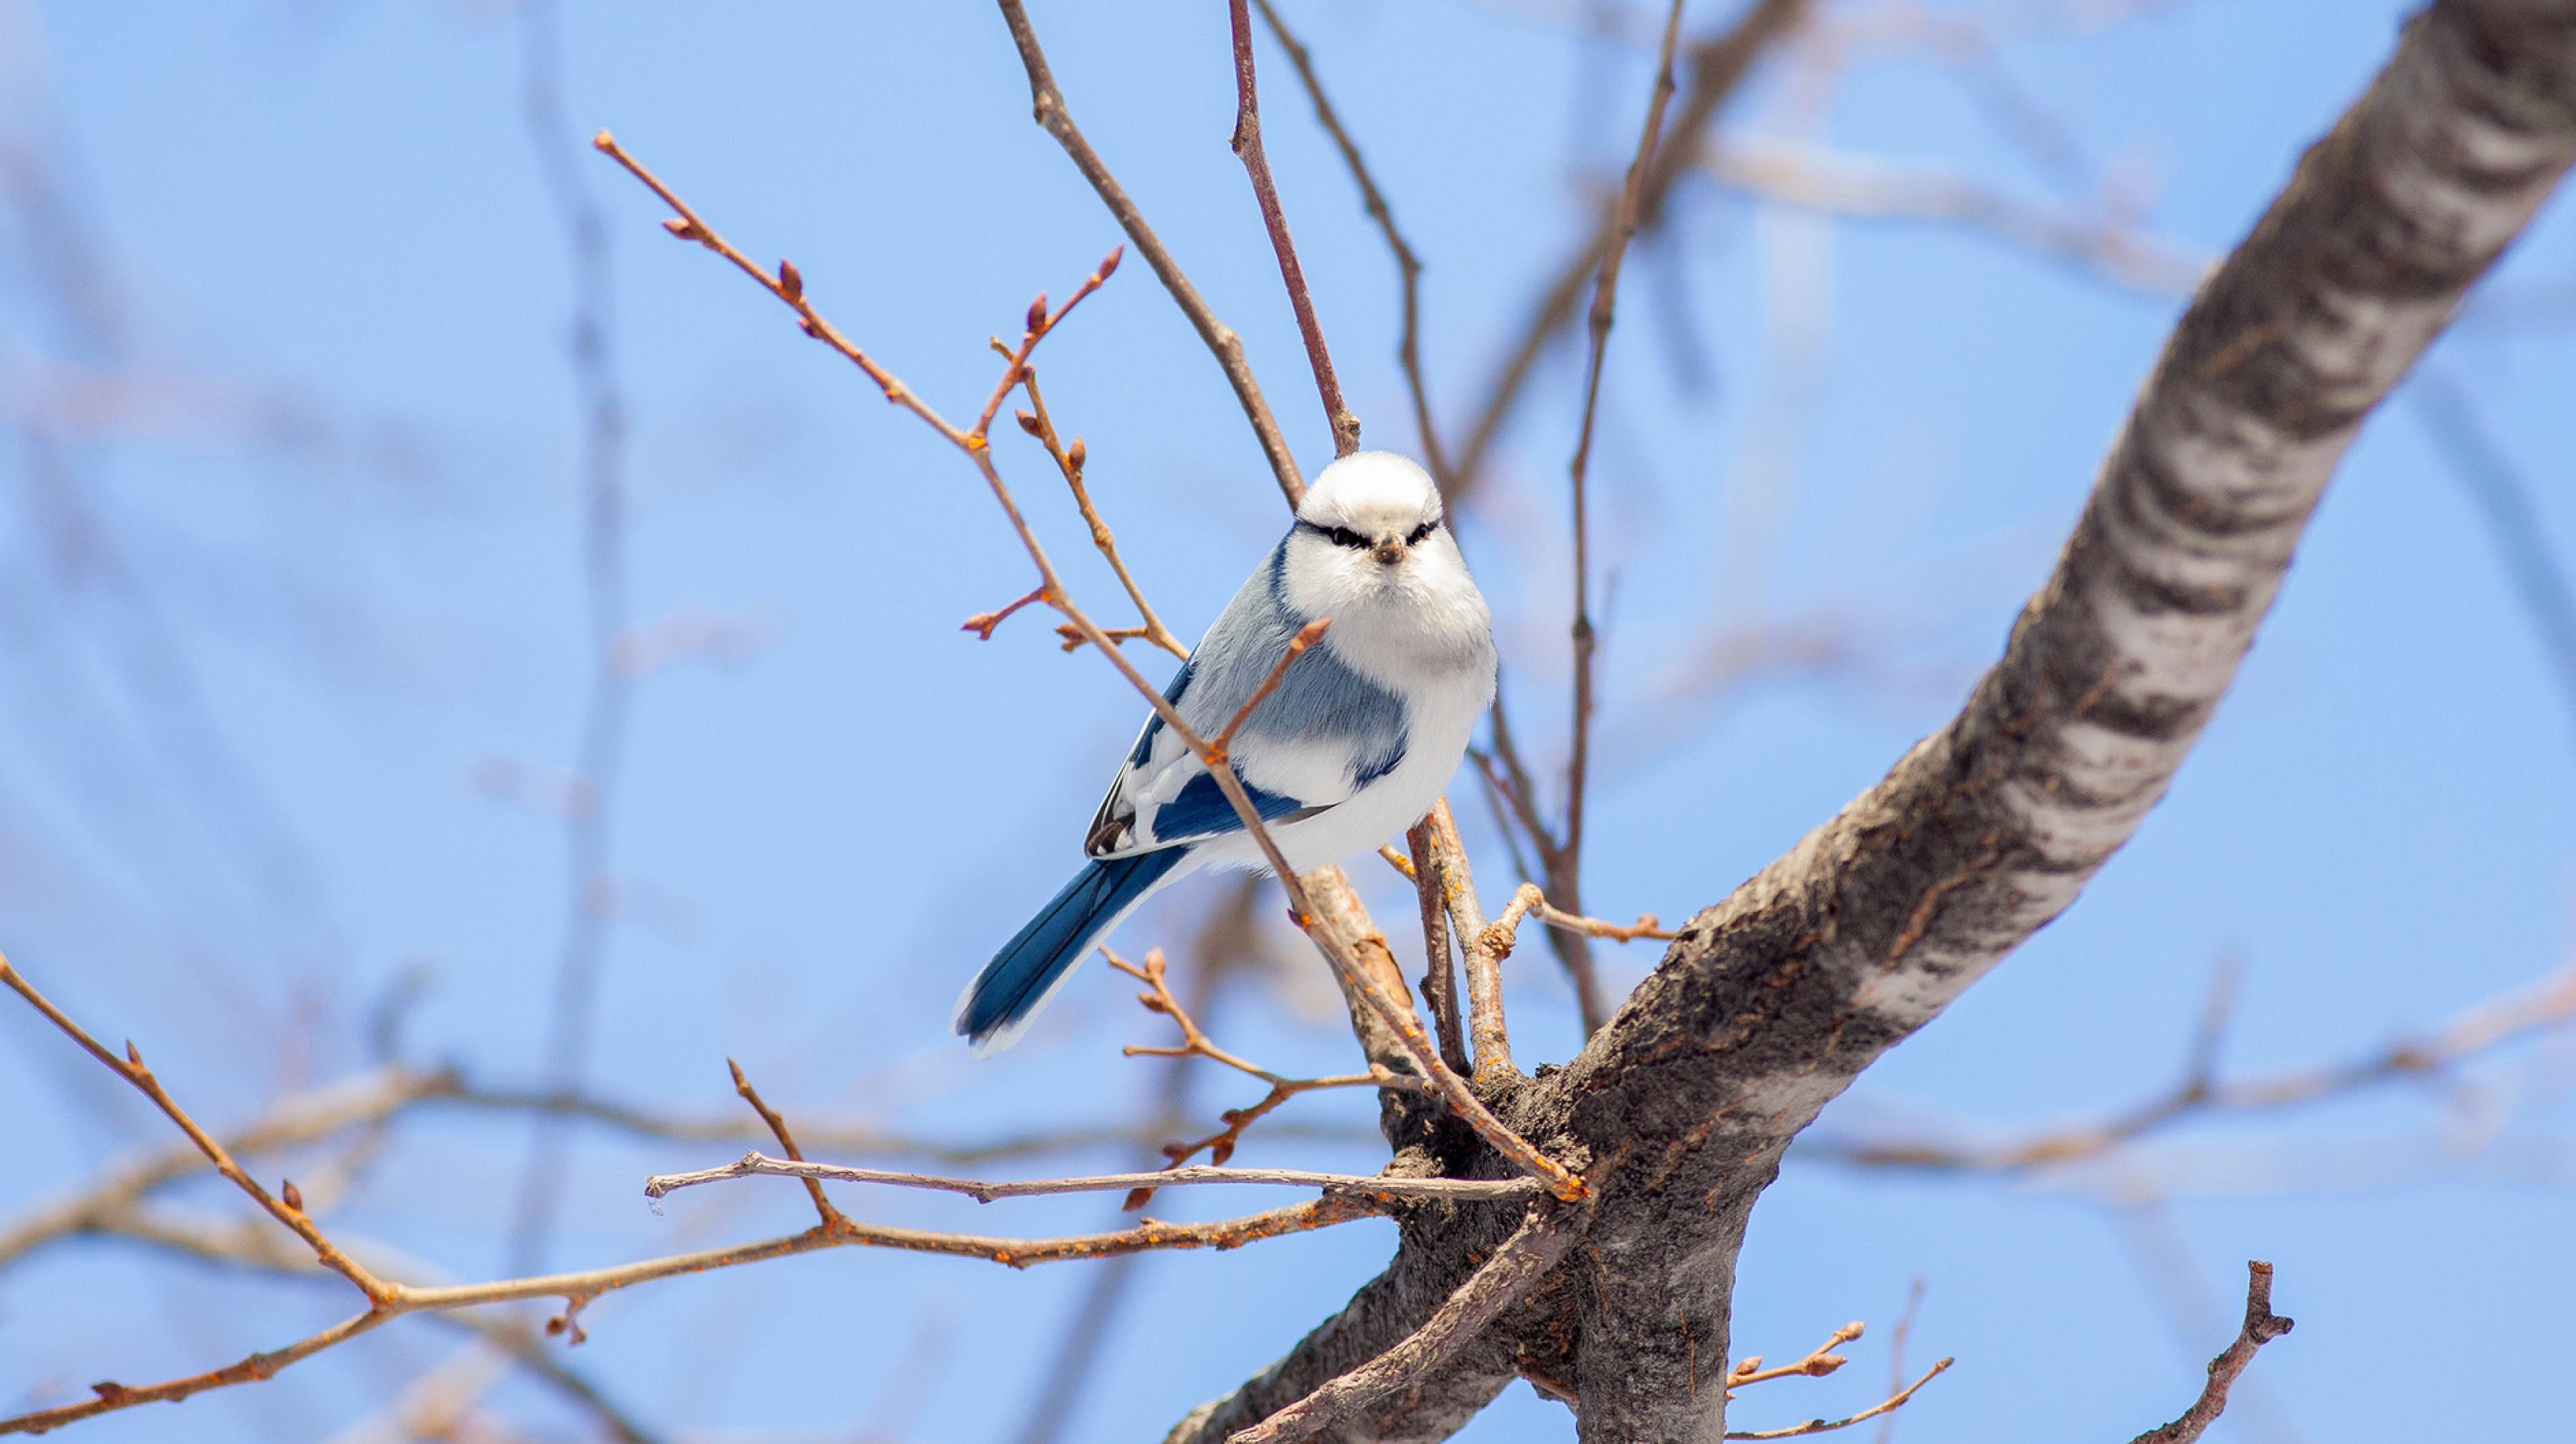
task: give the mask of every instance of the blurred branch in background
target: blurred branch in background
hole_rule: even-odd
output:
[[[2536,982],[2480,1001],[2420,1035],[2405,1037],[2336,1064],[2231,1078],[2221,1077],[2219,1051],[2233,1008],[2235,981],[2233,967],[2221,968],[2175,1086],[2103,1118],[2045,1128],[2020,1137],[1982,1143],[1955,1136],[1980,1131],[1952,1128],[1948,1139],[1914,1130],[1809,1135],[1793,1149],[1793,1156],[1856,1167],[1942,1173],[2032,1175],[2108,1159],[2130,1144],[2184,1124],[2283,1111],[2337,1099],[2393,1082],[2468,1088],[2457,1076],[2463,1067],[2535,1038],[2566,1033],[2576,1022],[2576,964],[2568,964]],[[2114,1169],[2114,1191],[2123,1197],[2135,1194],[2139,1178],[2158,1178],[2160,1170]]]
[[[452,1285],[409,1285],[378,1274],[317,1223],[292,1179],[273,1193],[251,1179],[225,1147],[202,1129],[162,1086],[131,1044],[120,1060],[53,1005],[4,959],[0,959],[0,980],[97,1060],[154,1101],[218,1172],[304,1245],[320,1266],[338,1274],[363,1296],[366,1308],[328,1328],[231,1364],[143,1386],[110,1381],[92,1384],[90,1400],[0,1418],[0,1434],[40,1433],[96,1415],[266,1380],[284,1368],[348,1342],[402,1315],[559,1297],[565,1308],[546,1329],[580,1341],[577,1315],[604,1294],[660,1280],[843,1246],[863,1246],[975,1258],[1013,1268],[1153,1249],[1230,1247],[1379,1214],[1388,1206],[1366,1194],[1335,1193],[1311,1202],[1206,1224],[1169,1224],[1148,1220],[1120,1231],[1052,1238],[1011,1239],[852,1223],[814,1194],[824,1221],[802,1233],[730,1247],[569,1273]],[[783,1126],[744,1086],[742,1092],[787,1149]]]
[[[2530,619],[2572,717],[2576,717],[2576,592],[2534,505],[2531,483],[2500,446],[2481,419],[2471,397],[2441,369],[2427,367],[2415,377],[2409,393],[2437,449],[2476,506],[2522,611]]]
[[[563,49],[556,0],[531,0],[521,11],[522,119],[546,194],[563,229],[570,263],[572,302],[567,350],[580,412],[579,535],[586,611],[583,656],[586,685],[571,763],[577,790],[564,816],[564,909],[542,1057],[550,1091],[577,1092],[588,1069],[601,985],[613,932],[604,893],[615,870],[614,823],[632,722],[635,681],[618,656],[633,610],[628,560],[627,424],[613,350],[613,292],[606,222],[577,170],[575,136],[562,105]],[[510,1271],[534,1272],[546,1258],[571,1142],[555,1115],[540,1115],[531,1132],[509,1235]]]

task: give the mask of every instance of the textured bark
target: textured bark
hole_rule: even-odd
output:
[[[1426,1388],[1437,1415],[1388,1406],[1329,1437],[1425,1439],[1463,1422],[1500,1369],[1518,1369],[1575,1394],[1582,1439],[1627,1444],[1720,1439],[1731,1279],[1746,1220],[1791,1138],[1886,1049],[1918,1029],[2026,937],[2059,914],[2161,797],[2252,642],[2323,487],[2358,429],[2576,159],[2576,0],[2442,0],[2408,26],[2390,66],[2303,162],[2267,215],[2204,285],[2166,346],[2049,581],[2024,609],[1998,662],[1955,720],[1911,749],[1886,778],[1684,930],[1657,969],[1574,1061],[1497,1101],[1508,1123],[1585,1175],[1598,1200],[1587,1229],[1553,1279]],[[1411,1229],[1390,1271],[1268,1373],[1302,1381],[1241,1407],[1277,1407],[1408,1335],[1473,1268],[1437,1231]],[[1221,1439],[1213,1419],[1196,1416],[1173,1439]]]

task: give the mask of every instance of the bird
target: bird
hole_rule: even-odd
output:
[[[1340,458],[1318,475],[1297,506],[1294,523],[1216,619],[1162,695],[1202,740],[1215,738],[1255,694],[1308,623],[1330,624],[1243,720],[1225,755],[1286,863],[1299,873],[1378,846],[1420,820],[1443,793],[1495,691],[1497,663],[1489,611],[1449,528],[1438,488],[1421,466],[1396,452],[1362,451]],[[1096,941],[1160,889],[1204,868],[1266,869],[1264,856],[1199,756],[1150,712],[1085,834],[1083,868],[992,957],[959,997],[952,1026],[980,1055],[1011,1046]]]

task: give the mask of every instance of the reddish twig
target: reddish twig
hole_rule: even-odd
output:
[[[790,1160],[802,1162],[805,1157],[799,1150],[782,1115],[764,1103],[737,1062],[728,1057],[727,1064],[737,1093],[757,1114]],[[829,1199],[815,1179],[809,1175],[805,1181],[808,1194],[817,1211],[819,1224],[827,1230],[841,1230],[849,1227],[849,1221]],[[660,1197],[648,1183],[648,1196]]]
[[[1229,0],[1232,50],[1239,108],[1230,144],[1247,171],[1293,309],[1335,445],[1336,457],[1349,456],[1359,448],[1360,424],[1344,402],[1308,286],[1301,269],[1262,142],[1253,51],[1247,0]]]
[[[1114,248],[1059,309],[1049,313],[1043,292],[1034,299],[1026,313],[1022,342],[1016,351],[1007,353],[1007,365],[969,434],[976,438],[985,437],[1011,391],[1021,386],[1029,376],[1029,359],[1039,341],[1084,299],[1099,289],[1116,270],[1124,251],[1124,246]]]
[[[397,1287],[381,1280],[335,1246],[305,1212],[299,1192],[289,1179],[275,1195],[253,1179],[221,1144],[192,1119],[144,1063],[138,1049],[129,1041],[123,1058],[113,1054],[35,988],[5,957],[0,955],[0,985],[8,986],[90,1055],[151,1100],[223,1176],[267,1214],[302,1240],[322,1264],[347,1279],[374,1308],[384,1305],[398,1293]]]
[[[1914,1382],[1873,1406],[1846,1417],[1830,1420],[1818,1418],[1799,1425],[1760,1431],[1729,1431],[1723,1437],[1728,1440],[1757,1441],[1785,1439],[1837,1431],[1883,1415],[1903,1406],[1925,1385],[1952,1366],[1954,1359],[1946,1357],[1939,1360]]]
[[[1283,654],[1263,680],[1212,740],[1207,745],[1207,755],[1214,760],[1223,760],[1228,756],[1233,738],[1254,712],[1282,682],[1291,665],[1310,648],[1319,642],[1332,624],[1332,618],[1326,617],[1307,622],[1289,642]]]
[[[1289,30],[1270,0],[1254,0],[1267,27],[1290,59],[1316,111],[1317,120],[1335,144],[1362,195],[1365,212],[1377,223],[1398,266],[1402,301],[1398,358],[1410,393],[1425,464],[1444,493],[1450,489],[1450,471],[1429,404],[1419,348],[1419,284],[1423,265],[1398,228],[1389,204],[1323,88],[1307,47]]]
[[[2230,1390],[2263,1345],[2292,1331],[2295,1321],[2271,1312],[2270,1295],[2274,1269],[2268,1261],[2250,1261],[2246,1308],[2238,1336],[2208,1365],[2208,1379],[2200,1394],[2177,1420],[2139,1435],[2132,1444],[2192,1444],[2224,1410]]]
[[[1825,1377],[1849,1361],[1832,1350],[1861,1338],[1866,1330],[1861,1321],[1852,1321],[1837,1328],[1823,1344],[1792,1364],[1762,1369],[1762,1356],[1756,1355],[1739,1361],[1729,1373],[1725,1386],[1730,1390],[1785,1377]]]
[[[1020,0],[998,0],[1030,84],[1034,119],[1064,150],[1112,214],[1216,358],[1236,396],[1291,508],[1302,498],[1304,487],[1299,469],[1251,371],[1239,336],[1215,315],[1075,123]]]
[[[1139,1003],[1151,1012],[1170,1018],[1182,1033],[1182,1043],[1170,1046],[1127,1045],[1121,1052],[1128,1057],[1201,1057],[1238,1071],[1269,1085],[1267,1094],[1249,1107],[1225,1110],[1220,1117],[1225,1126],[1217,1133],[1194,1141],[1168,1142],[1160,1147],[1170,1169],[1177,1170],[1203,1152],[1218,1166],[1228,1163],[1248,1127],[1299,1094],[1333,1088],[1361,1086],[1421,1089],[1423,1082],[1379,1068],[1361,1074],[1292,1079],[1259,1066],[1215,1044],[1169,987],[1165,962],[1160,950],[1149,950],[1140,968],[1105,947],[1099,950],[1112,967],[1146,984],[1149,991],[1138,996]],[[1151,1199],[1152,1185],[1138,1185],[1122,1205],[1129,1211],[1140,1209]]]
[[[1032,590],[995,611],[975,614],[966,619],[960,630],[975,632],[980,640],[990,640],[998,626],[1011,615],[1032,604],[1045,600],[1047,590],[1042,586]]]
[[[1033,369],[1022,363],[1022,388],[1031,408],[1016,417],[1023,430],[1039,441],[1059,467],[1094,543],[1138,611],[1142,625],[1134,629],[1110,628],[1106,634],[1115,640],[1141,637],[1186,662],[1191,652],[1161,622],[1117,550],[1114,536],[1091,501],[1084,474],[1089,454],[1082,438],[1076,435],[1069,446],[1061,443],[1046,407]],[[1083,643],[1079,632],[1071,632],[1063,650],[1070,652]]]

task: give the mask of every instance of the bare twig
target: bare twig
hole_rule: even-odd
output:
[[[796,1145],[783,1116],[763,1102],[737,1062],[728,1058],[727,1063],[737,1093],[757,1114],[790,1160],[802,1162],[804,1157]],[[806,1189],[817,1211],[819,1224],[827,1230],[848,1227],[848,1221],[826,1195],[815,1177],[806,1176]],[[648,1196],[660,1197],[648,1182]],[[746,1159],[759,1156],[751,1153]]]
[[[1319,1189],[1329,1196],[1352,1196],[1380,1203],[1401,1199],[1479,1200],[1525,1199],[1542,1188],[1534,1177],[1497,1180],[1377,1177],[1288,1169],[1266,1169],[1198,1165],[1151,1171],[1029,1180],[975,1180],[770,1157],[754,1150],[733,1163],[712,1168],[650,1177],[644,1187],[648,1197],[658,1199],[683,1188],[754,1176],[796,1177],[818,1191],[822,1180],[865,1183],[962,1194],[984,1203],[1006,1198],[1203,1185],[1250,1184]]]
[[[1218,319],[1075,123],[1020,0],[999,0],[1000,8],[1030,82],[1034,120],[1059,143],[1129,237],[1217,359],[1271,465],[1280,488],[1293,508],[1305,490],[1299,469],[1249,367],[1239,336]]]
[[[1341,1374],[1251,1428],[1232,1434],[1228,1444],[1284,1444],[1325,1430],[1349,1413],[1411,1384],[1439,1366],[1544,1278],[1577,1237],[1581,1211],[1541,1203],[1474,1273],[1415,1332],[1367,1364]]]
[[[1378,225],[1397,263],[1403,299],[1398,357],[1410,394],[1425,464],[1445,494],[1451,480],[1444,448],[1440,442],[1429,404],[1419,345],[1419,280],[1423,265],[1398,228],[1389,204],[1323,88],[1307,47],[1287,28],[1271,0],[1253,0],[1265,23],[1290,59],[1316,111],[1318,121],[1333,141],[1362,194],[1365,211]]]
[[[1300,267],[1262,141],[1251,31],[1247,0],[1230,0],[1230,19],[1238,108],[1231,146],[1245,168],[1255,194],[1301,334],[1338,457],[1351,455],[1359,448],[1360,423],[1345,404],[1307,283]]]
[[[1021,609],[1045,599],[1045,590],[1042,586],[1034,589],[994,611],[974,614],[966,618],[960,629],[976,633],[979,640],[990,640],[1002,622]]]
[[[1946,1357],[1939,1360],[1914,1382],[1873,1406],[1846,1417],[1830,1420],[1819,1418],[1800,1425],[1761,1431],[1729,1431],[1723,1437],[1728,1440],[1760,1441],[1792,1438],[1837,1431],[1888,1413],[1902,1406],[1933,1378],[1946,1371],[1956,1361]]]
[[[1171,1018],[1184,1035],[1182,1043],[1172,1046],[1126,1045],[1124,1056],[1203,1057],[1267,1083],[1269,1092],[1249,1107],[1224,1110],[1220,1117],[1225,1126],[1218,1133],[1192,1141],[1167,1142],[1160,1147],[1169,1169],[1177,1169],[1204,1151],[1219,1166],[1228,1163],[1247,1129],[1292,1098],[1308,1092],[1355,1086],[1420,1090],[1429,1086],[1421,1080],[1375,1066],[1367,1073],[1293,1079],[1260,1067],[1215,1044],[1169,987],[1161,950],[1149,950],[1139,968],[1105,947],[1099,950],[1111,966],[1146,984],[1150,991],[1137,998],[1147,1010]],[[1152,1185],[1138,1185],[1122,1205],[1129,1211],[1141,1210],[1152,1197]]]
[[[1824,1343],[1793,1363],[1764,1369],[1759,1354],[1739,1361],[1729,1373],[1726,1384],[1729,1390],[1786,1377],[1825,1377],[1849,1362],[1847,1358],[1833,1352],[1836,1348],[1862,1338],[1866,1327],[1861,1321],[1851,1321],[1837,1328]]]
[[[1039,1239],[996,1238],[852,1223],[845,1219],[795,1234],[738,1246],[663,1257],[594,1270],[457,1285],[419,1286],[388,1281],[359,1264],[312,1221],[291,1181],[274,1196],[260,1186],[169,1095],[130,1044],[124,1060],[110,1053],[0,957],[0,983],[8,986],[86,1051],[152,1099],[223,1175],[308,1247],[316,1259],[356,1287],[368,1302],[364,1311],[278,1349],[256,1353],[229,1365],[136,1388],[112,1381],[93,1384],[91,1400],[0,1418],[0,1434],[38,1433],[99,1414],[269,1378],[289,1365],[348,1341],[405,1314],[547,1298],[564,1299],[566,1327],[579,1309],[601,1295],[652,1281],[843,1246],[862,1246],[978,1258],[1016,1268],[1049,1262],[1173,1248],[1231,1248],[1262,1239],[1326,1226],[1381,1212],[1386,1206],[1367,1194],[1332,1195],[1291,1207],[1208,1224],[1180,1225],[1147,1220],[1122,1231]]]
[[[1656,914],[1642,914],[1634,924],[1620,924],[1567,912],[1549,903],[1537,885],[1523,882],[1486,932],[1486,948],[1498,959],[1508,956],[1515,944],[1518,924],[1524,916],[1534,916],[1551,928],[1624,943],[1643,939],[1672,940],[1678,934],[1662,928]]]
[[[2201,1393],[2177,1420],[2137,1436],[2132,1444],[2192,1444],[2224,1410],[2231,1387],[2252,1361],[2261,1346],[2293,1330],[2294,1320],[2271,1313],[2270,1293],[2274,1269],[2268,1261],[2250,1261],[2246,1307],[2238,1336],[2208,1365],[2208,1379]]]
[[[1585,836],[1592,719],[1596,701],[1594,672],[1597,635],[1590,609],[1589,469],[1608,340],[1613,325],[1618,284],[1628,245],[1636,230],[1647,169],[1657,151],[1666,111],[1674,92],[1673,61],[1678,42],[1682,0],[1672,0],[1663,30],[1647,112],[1635,154],[1627,170],[1602,253],[1588,323],[1590,345],[1576,450],[1570,462],[1573,592],[1570,638],[1572,654],[1571,735],[1561,848],[1563,867],[1551,872],[1549,883],[1572,912],[1581,913],[1580,862]],[[1587,1031],[1598,1023],[1587,1017]]]
[[[1081,437],[1076,436],[1069,446],[1061,444],[1039,388],[1034,370],[1023,363],[1022,388],[1031,408],[1017,417],[1023,429],[1039,441],[1059,467],[1097,548],[1137,609],[1142,625],[1137,629],[1107,629],[1110,637],[1139,636],[1186,662],[1190,649],[1168,630],[1156,614],[1118,552],[1114,537],[1091,500],[1084,476],[1089,453]],[[1076,631],[1065,650],[1073,650],[1082,639]]]
[[[0,983],[14,991],[89,1054],[152,1101],[223,1176],[272,1218],[297,1236],[323,1265],[347,1279],[372,1306],[380,1306],[395,1295],[396,1287],[381,1280],[336,1247],[305,1212],[299,1192],[290,1179],[275,1195],[251,1178],[224,1147],[191,1118],[144,1063],[138,1049],[129,1041],[124,1057],[115,1056],[35,988],[5,957],[0,955]]]
[[[1234,736],[1256,710],[1282,682],[1290,666],[1309,649],[1320,641],[1333,622],[1326,616],[1308,622],[1291,638],[1282,655],[1262,681],[1207,746],[1208,756],[1218,761],[1227,759]]]

